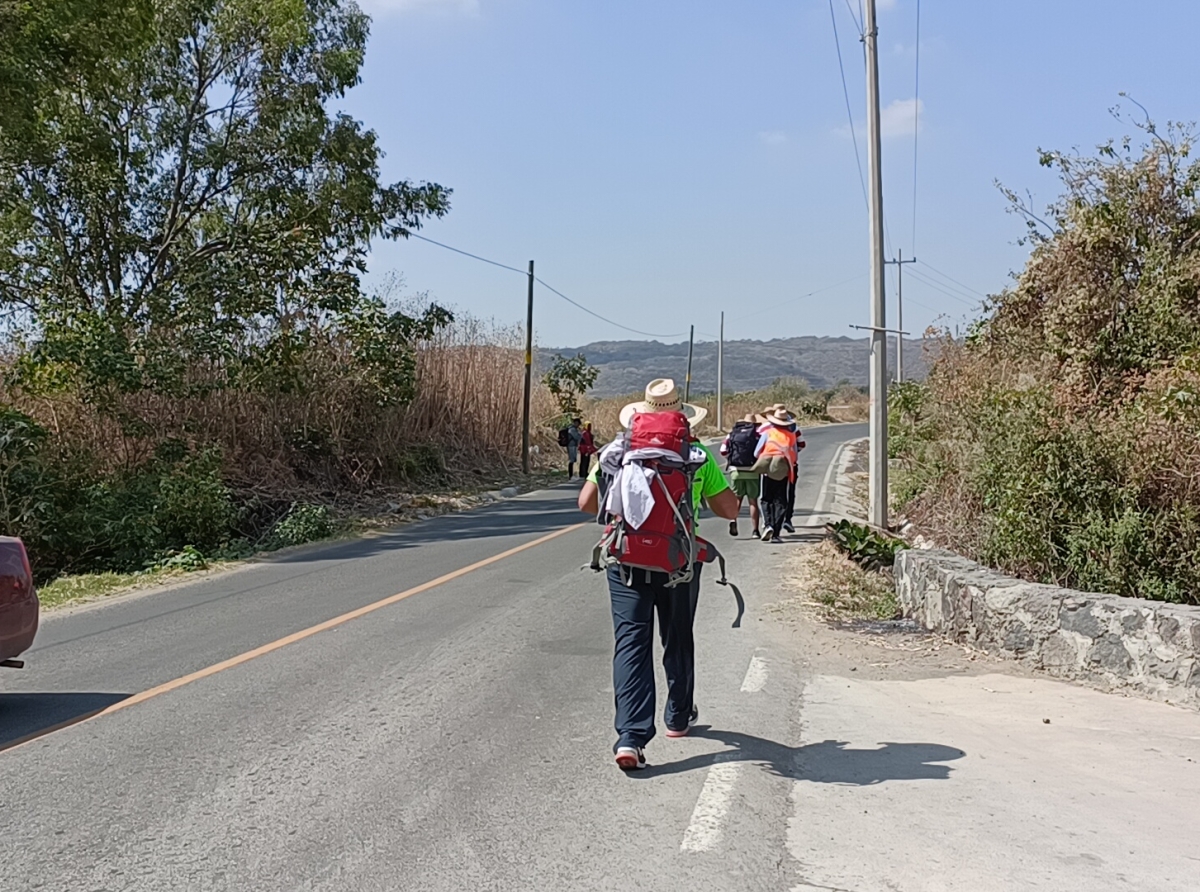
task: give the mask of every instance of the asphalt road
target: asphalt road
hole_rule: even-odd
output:
[[[728,537],[724,523],[709,517],[700,528],[723,546],[748,605],[742,629],[729,628],[736,609],[728,591],[705,581],[697,624],[701,726],[685,740],[656,739],[648,749],[649,770],[625,776],[612,765],[611,622],[602,578],[582,570],[598,532],[573,510],[574,488],[563,486],[465,514],[429,520],[376,538],[309,550],[195,583],[48,617],[25,670],[0,676],[0,733],[10,743],[113,703],[119,708],[0,751],[2,870],[6,888],[62,890],[840,890],[1185,889],[1186,846],[1168,844],[1170,825],[1186,840],[1189,810],[1200,794],[1198,717],[1155,704],[1121,700],[1047,681],[941,669],[883,669],[824,627],[787,628],[775,615],[789,550],[816,533],[803,530],[782,547]],[[797,494],[802,516],[828,510],[820,496],[839,443],[863,435],[863,425],[810,430]],[[1014,731],[1012,719],[1054,709],[1053,738],[1041,721]],[[1003,704],[986,698],[1004,685],[1020,685]],[[329,622],[404,592],[383,607]]]

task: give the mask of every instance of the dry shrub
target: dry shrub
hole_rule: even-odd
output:
[[[1050,211],[1050,224],[1033,223],[1034,250],[1015,286],[994,298],[993,312],[959,345],[947,339],[925,386],[906,385],[892,394],[894,445],[904,467],[896,499],[940,542],[1026,578],[1118,594],[1200,604],[1200,209],[1196,194],[1200,164],[1187,161],[1192,139],[1185,129],[1164,136],[1145,123],[1147,145],[1134,152],[1128,143],[1102,146],[1096,159],[1045,153],[1044,162],[1059,169],[1066,191]]]

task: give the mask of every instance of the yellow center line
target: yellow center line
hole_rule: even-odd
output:
[[[358,608],[199,670],[142,691],[104,708],[87,713],[0,745],[0,751],[12,749],[69,726],[114,713],[178,689],[275,651],[454,580],[480,569],[584,527],[587,523],[580,523],[563,528],[398,593]]]

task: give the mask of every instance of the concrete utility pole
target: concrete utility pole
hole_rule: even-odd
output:
[[[718,344],[717,367],[716,421],[718,430],[724,430],[723,421],[723,354],[724,332],[724,311],[720,315],[719,340]]]
[[[898,285],[898,308],[897,331],[897,356],[896,379],[899,383],[903,381],[903,321],[902,298],[902,272],[903,264],[916,262],[916,258],[903,259],[902,251],[898,250],[897,259],[885,261],[889,264],[897,265]]]
[[[687,369],[685,380],[685,387],[684,402],[688,401],[690,394],[690,387],[692,375],[694,335],[694,325],[691,325],[689,333],[689,343]]]
[[[530,472],[531,400],[532,378],[533,316],[534,284],[534,260],[529,260],[525,366],[523,405],[522,443],[522,470],[527,476]]]
[[[869,512],[871,524],[886,528],[888,518],[887,447],[887,378],[884,232],[881,157],[881,147],[876,7],[875,0],[865,0],[864,30],[867,100],[867,141],[869,176],[869,200],[871,304],[870,405]]]

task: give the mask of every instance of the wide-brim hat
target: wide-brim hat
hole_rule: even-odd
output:
[[[764,416],[764,423],[782,427],[790,426],[795,423],[795,418],[785,411],[773,410]]]
[[[687,418],[690,427],[694,430],[707,415],[707,409],[683,402],[678,389],[673,379],[666,378],[652,380],[645,389],[645,400],[629,403],[620,410],[619,417],[621,426],[628,428],[634,415],[639,413],[668,412],[682,412]]]
[[[773,416],[780,416],[789,419],[785,424],[795,423],[795,416],[787,410],[786,406],[782,403],[777,403],[762,410],[762,419],[766,422]]]

